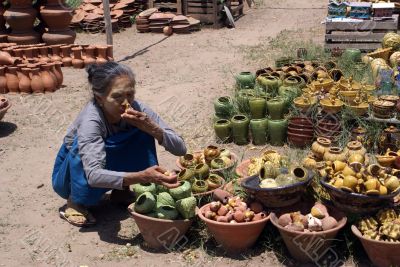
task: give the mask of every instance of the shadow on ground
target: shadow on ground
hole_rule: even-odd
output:
[[[17,129],[17,125],[13,123],[9,122],[0,122],[0,138],[5,137],[6,137],[11,134]]]

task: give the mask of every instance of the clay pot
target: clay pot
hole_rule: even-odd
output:
[[[278,146],[282,146],[284,143],[287,137],[287,131],[288,123],[286,119],[274,120],[270,119],[272,120],[268,120],[268,130],[270,142],[271,145]]]
[[[97,64],[103,64],[107,62],[107,46],[97,46],[97,56],[98,54],[96,61]]]
[[[217,137],[220,142],[226,143],[231,141],[232,134],[231,133],[231,122],[228,120],[224,119],[220,119],[214,123],[214,130]]]
[[[72,66],[71,49],[71,47],[69,46],[61,46],[62,56],[62,63],[64,67],[68,67]]]
[[[74,68],[83,68],[84,66],[84,61],[82,59],[82,48],[80,47],[75,47],[71,49],[73,53],[73,55],[72,64]]]
[[[259,220],[255,221],[239,223],[232,223],[218,222],[213,220],[207,219],[204,215],[205,210],[209,208],[211,204],[206,204],[205,206],[201,207],[198,213],[199,218],[207,225],[208,230],[215,239],[222,247],[225,250],[229,253],[239,253],[244,251],[248,249],[253,246],[256,241],[264,228],[269,219],[268,215]]]
[[[236,84],[238,88],[242,89],[246,89],[254,88],[255,82],[255,75],[250,72],[240,72],[239,74],[235,76]]]
[[[250,120],[250,127],[253,143],[255,145],[264,145],[266,142],[268,125],[268,121],[267,118],[263,118],[261,119],[254,119]]]
[[[311,145],[314,139],[314,136],[309,134],[301,134],[288,131],[288,142],[294,146],[296,147],[303,148],[307,146]]]
[[[148,246],[154,249],[167,249],[175,247],[177,242],[179,242],[189,229],[192,223],[192,220],[168,220],[155,218],[148,216],[140,214],[134,211],[134,204],[131,204],[128,208],[128,210],[135,221],[141,233],[144,240]],[[175,238],[170,238],[171,229],[174,229],[173,234]]]
[[[21,49],[14,49],[14,54],[16,58],[23,59],[23,50]]]
[[[40,94],[44,93],[44,85],[40,76],[39,72],[39,68],[32,68],[31,71],[31,87],[34,94]]]
[[[313,153],[317,159],[323,159],[324,154],[328,151],[331,144],[331,142],[329,139],[321,137],[319,137],[312,145],[311,149]]]
[[[21,73],[19,76],[19,89],[21,93],[26,94],[32,93],[30,75],[30,69],[28,68],[21,68]]]
[[[0,94],[6,94],[8,92],[7,85],[7,79],[5,75],[5,67],[0,67]]]
[[[61,67],[62,66],[62,62],[58,61],[54,62],[54,69],[53,73],[54,73],[57,79],[57,88],[60,88],[63,83],[63,75]]]
[[[40,75],[43,83],[44,91],[46,93],[50,92],[54,92],[56,89],[57,84],[55,76],[53,77],[51,73],[51,71],[52,65],[47,64],[43,64],[42,66],[41,64],[41,71]]]
[[[324,161],[332,161],[330,162],[339,161],[346,161],[347,157],[346,154],[341,148],[337,147],[331,147],[325,152],[323,157]]]
[[[240,145],[244,145],[248,143],[249,122],[249,119],[244,115],[236,115],[232,117],[231,122],[233,140],[235,144]]]
[[[396,151],[400,150],[400,130],[394,126],[390,126],[390,127],[385,129],[380,135],[378,144],[379,152],[382,154],[386,152],[389,148],[392,151]]]
[[[9,93],[19,93],[19,80],[17,75],[17,71],[18,67],[7,67],[7,71],[6,75],[7,81],[7,86]]]
[[[60,61],[63,59],[60,56],[60,47],[62,46],[58,45],[51,45],[50,47],[52,52],[52,56],[50,57],[51,61],[56,62],[56,61]]]
[[[283,118],[285,106],[285,101],[281,98],[274,98],[272,99],[271,99],[266,102],[268,110],[269,115],[272,120],[278,120]]]
[[[361,142],[357,141],[352,141],[347,144],[345,149],[344,150],[348,157],[354,155],[354,154],[358,154],[364,156],[365,156],[366,152],[366,149],[363,147]]]
[[[0,52],[0,64],[3,65],[11,65],[15,63],[16,59],[12,57],[9,53],[1,51]]]
[[[47,56],[49,55],[48,52],[48,47],[46,46],[43,46],[39,47],[39,61],[45,63],[49,62],[50,60],[51,59]]]
[[[252,119],[261,119],[265,117],[266,109],[266,100],[263,98],[251,98],[250,100],[249,98],[249,103],[250,111]]]
[[[85,55],[84,62],[85,66],[96,63],[96,60],[94,54],[96,48],[92,46],[89,46],[84,49],[85,53]]]

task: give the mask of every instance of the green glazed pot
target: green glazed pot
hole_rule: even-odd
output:
[[[142,194],[146,192],[150,192],[152,194],[156,194],[157,190],[156,185],[153,183],[139,183],[130,186],[130,190],[134,192],[136,197],[137,197]]]
[[[209,168],[210,167],[206,164],[201,163],[201,164],[196,165],[195,169],[194,167],[195,178],[200,179],[204,179],[208,177],[210,172]]]
[[[244,115],[234,115],[231,120],[232,132],[233,140],[235,144],[240,145],[244,145],[248,143],[249,123],[249,119]]]
[[[159,193],[156,197],[157,203],[156,201],[156,206],[158,207],[163,205],[167,205],[175,207],[175,201],[171,195],[167,192],[161,192],[163,193]]]
[[[268,120],[268,131],[271,145],[278,146],[282,146],[284,143],[286,139],[287,133],[287,128],[288,124],[286,119],[283,119],[279,120]]]
[[[345,49],[345,50],[342,55],[342,58],[346,60],[356,62],[360,62],[361,60],[361,51],[358,49]]]
[[[252,119],[260,119],[265,117],[266,109],[266,100],[263,98],[251,98],[250,97],[249,102],[250,111]]]
[[[220,97],[214,101],[214,105],[215,113],[218,117],[225,118],[229,118],[232,110],[233,108],[233,102],[231,98],[232,97],[226,96],[222,96],[224,97]]]
[[[192,196],[187,198],[179,200],[176,203],[176,208],[181,215],[184,219],[190,219],[196,216],[195,212],[196,213],[197,202],[195,197]]]
[[[265,89],[267,93],[274,94],[276,94],[278,90],[280,84],[280,80],[278,77],[267,74],[261,74],[261,75],[257,77],[257,82]]]
[[[208,185],[206,181],[204,180],[198,180],[196,178],[192,186],[192,192],[196,194],[199,193],[203,193],[207,191],[208,189]]]
[[[285,96],[289,94],[291,95],[298,96],[300,93],[301,92],[299,88],[300,88],[302,78],[301,80],[301,78],[297,76],[298,77],[292,76],[288,76],[290,77],[285,78],[283,82],[283,84],[278,90],[278,94],[281,96]]]
[[[237,87],[240,89],[249,89],[254,88],[255,82],[255,75],[250,72],[240,72],[239,74],[235,76],[236,82]]]
[[[152,211],[156,205],[156,200],[154,196],[151,192],[145,192],[138,196],[134,206],[134,210],[139,213],[144,214],[148,213]]]
[[[250,98],[254,98],[256,95],[256,91],[252,89],[247,89],[245,90],[240,90],[237,94],[237,98],[236,96],[238,107],[240,112],[245,113],[249,113],[250,109],[249,104],[249,100]]]
[[[283,119],[284,112],[285,108],[285,101],[282,99],[284,98],[277,97],[266,101],[269,115],[272,120],[276,120]]]
[[[175,207],[167,205],[162,205],[158,207],[157,206],[156,214],[157,212],[157,217],[160,219],[172,220],[176,219],[179,215],[179,214]]]
[[[252,136],[253,144],[256,145],[262,145],[266,144],[266,140],[268,127],[268,122],[267,118],[263,118],[261,119],[254,119],[250,120],[250,128]]]
[[[189,197],[191,196],[191,186],[190,182],[186,181],[181,181],[179,187],[169,189],[169,192],[172,197],[176,200],[177,200]]]
[[[214,123],[214,130],[217,137],[219,141],[224,142],[222,143],[227,143],[231,141],[231,123],[229,120],[225,119],[220,119]]]
[[[185,169],[181,170],[178,174],[178,180],[183,181],[190,181],[194,178],[194,174],[195,175],[193,170],[189,169]]]
[[[211,160],[211,168],[214,169],[218,169],[225,168],[226,166],[226,165],[223,159],[219,158],[218,158]]]

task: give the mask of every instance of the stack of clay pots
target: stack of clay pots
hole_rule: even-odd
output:
[[[297,147],[301,147],[302,148],[312,144],[312,143],[314,139],[314,132],[312,119],[309,117],[294,117],[289,120],[288,133],[288,142],[293,145]]]

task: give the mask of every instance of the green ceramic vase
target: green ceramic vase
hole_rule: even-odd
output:
[[[268,120],[268,133],[270,138],[270,144],[276,146],[282,146],[284,143],[286,139],[287,133],[287,128],[288,124],[286,119],[282,119],[280,120]]]
[[[345,49],[345,50],[342,55],[342,58],[348,61],[359,62],[361,61],[361,51],[358,49],[354,49],[348,48],[350,49]]]
[[[249,119],[244,115],[234,115],[231,120],[232,132],[233,140],[235,144],[240,145],[244,145],[248,143],[249,123]]]
[[[216,136],[218,140],[219,141],[223,143],[227,143],[231,141],[231,135],[232,137],[231,130],[231,122],[228,120],[224,119],[220,119],[214,123],[214,129]]]
[[[276,120],[283,119],[284,112],[285,106],[285,102],[282,97],[279,97],[268,100],[266,102],[269,115],[272,120]]]
[[[247,90],[242,90],[238,91],[237,96],[237,102],[239,110],[242,113],[248,113],[250,112],[249,101],[250,98],[254,98],[256,95],[256,91],[252,89],[245,89]]]
[[[268,122],[267,118],[264,118],[260,119],[252,119],[250,122],[250,127],[253,143],[255,145],[262,145],[266,144],[267,134],[268,126]]]
[[[255,82],[255,75],[250,72],[240,72],[239,74],[235,76],[236,82],[237,87],[240,89],[249,89],[254,88]]]
[[[226,119],[230,118],[231,112],[233,108],[233,102],[231,98],[232,97],[226,96],[222,96],[224,97],[220,97],[214,101],[214,105],[215,113],[218,117],[222,118],[226,118]]]
[[[278,89],[280,84],[280,80],[278,77],[267,74],[261,74],[261,75],[257,77],[257,82],[265,89],[267,93],[274,95],[277,94]]]
[[[265,117],[266,109],[266,102],[265,98],[262,98],[256,97],[254,98],[250,98],[249,101],[249,106],[252,119],[260,119]]]

